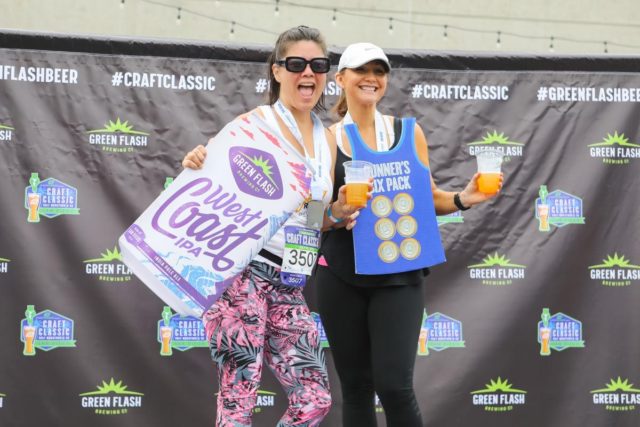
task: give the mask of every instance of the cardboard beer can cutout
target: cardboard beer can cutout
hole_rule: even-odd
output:
[[[209,143],[203,168],[199,170],[184,170],[174,181],[119,238],[123,261],[143,283],[179,314],[199,317],[211,306],[289,217],[308,196],[312,169],[303,157],[274,131],[256,114],[229,122]]]

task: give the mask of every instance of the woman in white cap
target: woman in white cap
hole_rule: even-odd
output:
[[[413,386],[413,372],[424,304],[423,281],[428,272],[427,268],[390,274],[356,274],[353,232],[344,225],[353,222],[341,210],[342,204],[329,205],[331,220],[335,223],[332,231],[325,232],[319,262],[314,278],[318,296],[318,307],[341,383],[343,402],[343,427],[376,426],[374,395],[378,396],[384,409],[388,427],[417,427],[423,425]],[[376,109],[387,88],[390,63],[382,49],[370,43],[356,43],[347,47],[340,58],[336,80],[342,91],[334,111],[343,119],[329,128],[336,138],[338,147],[335,165],[334,201],[345,179],[343,163],[351,158],[368,160],[386,167],[386,172],[392,179],[376,180],[371,206],[362,211],[354,232],[364,225],[365,216],[376,214],[385,221],[395,209],[407,218],[423,209],[418,221],[409,220],[397,225],[397,233],[409,236],[406,246],[391,244],[385,228],[381,226],[383,245],[373,234],[360,250],[378,250],[378,264],[390,263],[396,259],[412,259],[420,254],[420,243],[410,237],[416,226],[425,227],[429,219],[437,232],[435,214],[441,215],[467,209],[492,197],[477,190],[477,173],[460,193],[440,190],[430,178],[427,142],[421,127],[412,119],[400,119],[383,115]],[[409,180],[393,179],[394,174],[401,175],[410,170],[419,175],[420,188],[404,189]],[[386,186],[395,186],[406,200],[399,204],[377,196],[389,190]],[[416,194],[416,189],[425,197],[406,198],[407,194]]]

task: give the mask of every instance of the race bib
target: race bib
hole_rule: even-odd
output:
[[[285,243],[281,273],[281,277],[282,283],[291,286],[303,286],[306,282],[306,276],[310,275],[315,264],[319,252],[320,236],[320,230],[294,226],[285,226]]]

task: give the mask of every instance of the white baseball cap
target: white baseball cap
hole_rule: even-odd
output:
[[[364,43],[355,43],[350,45],[345,49],[340,58],[338,68],[338,72],[346,68],[357,68],[369,62],[376,60],[383,62],[388,72],[391,67],[387,57],[381,48],[371,43],[362,42]]]

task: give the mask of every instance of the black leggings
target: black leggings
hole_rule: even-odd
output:
[[[374,391],[378,396],[383,406],[388,427],[422,427],[422,420],[413,387],[413,370],[415,363],[418,339],[424,304],[423,284],[401,286],[370,288],[356,287],[342,281],[326,267],[318,266],[314,283],[318,296],[318,307],[329,342],[335,365],[340,380],[343,397],[343,427],[373,427],[377,425],[375,414]]]

